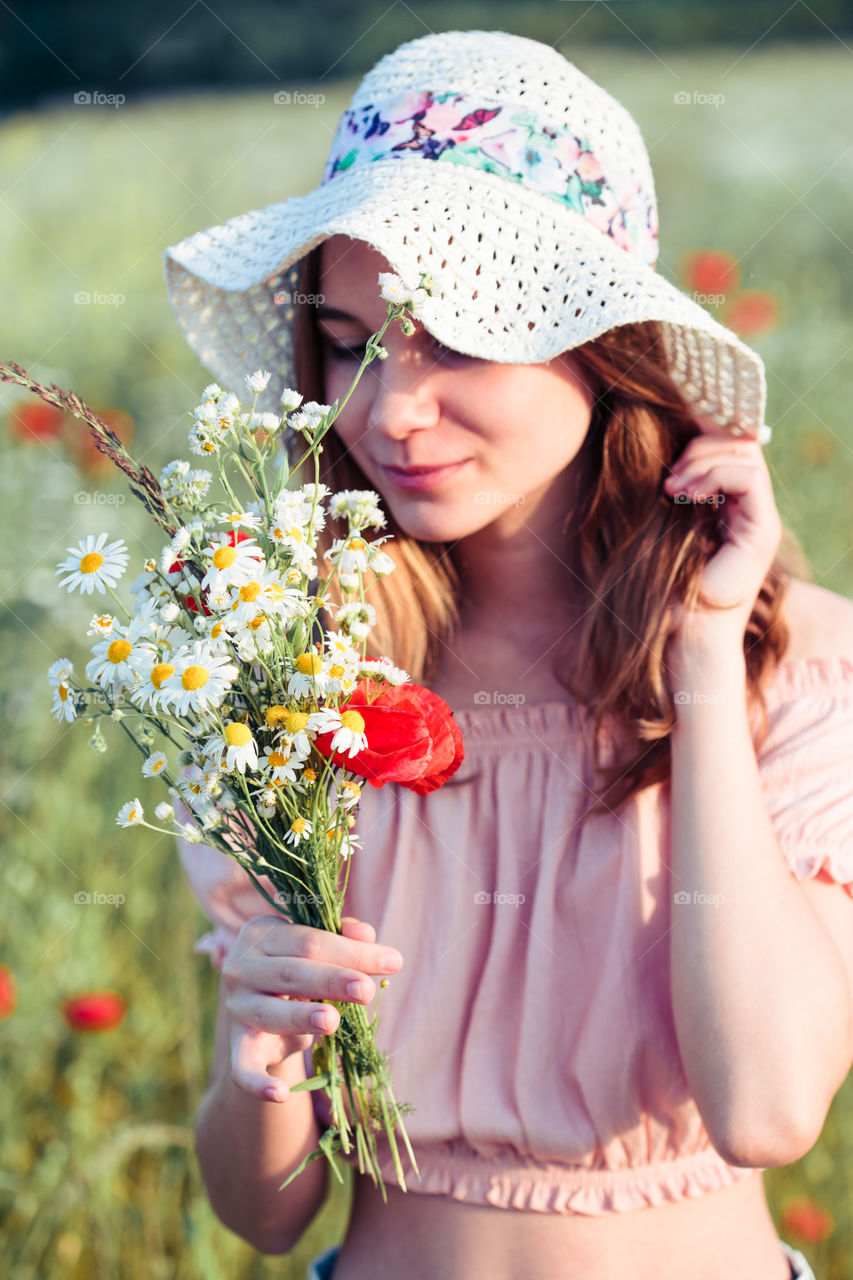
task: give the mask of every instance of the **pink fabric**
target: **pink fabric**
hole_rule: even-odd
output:
[[[405,1121],[421,1170],[420,1182],[404,1157],[408,1189],[507,1208],[592,1214],[623,1211],[695,1197],[758,1171],[729,1166],[712,1147],[685,1079],[671,1011],[667,936],[673,892],[666,857],[670,836],[668,787],[658,784],[637,796],[620,814],[594,818],[579,832],[574,824],[592,764],[572,706],[548,702],[521,706],[501,704],[455,708],[467,751],[461,769],[442,789],[422,798],[397,785],[363,791],[356,828],[364,843],[351,868],[344,911],[374,924],[379,941],[398,947],[406,963],[381,996],[378,1044],[390,1054],[396,1098],[417,1108]],[[784,858],[800,880],[824,870],[853,897],[853,661],[835,658],[797,660],[778,667],[767,690],[769,735],[758,758],[768,805]],[[219,968],[243,920],[269,909],[238,864],[213,849],[180,843],[185,873],[215,928],[195,944]],[[320,1124],[329,1122],[328,1102],[319,1091],[312,1095]],[[393,1163],[383,1141],[383,1176],[394,1181]]]

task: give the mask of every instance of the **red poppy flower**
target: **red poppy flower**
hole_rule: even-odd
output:
[[[834,1229],[834,1219],[829,1211],[806,1197],[802,1197],[788,1203],[780,1214],[780,1226],[783,1234],[791,1234],[810,1244],[818,1243],[826,1239]]]
[[[99,990],[85,993],[79,996],[69,998],[63,1002],[62,1008],[63,1016],[71,1029],[80,1032],[92,1032],[108,1030],[118,1024],[124,1017],[127,1006],[125,999],[119,993],[107,990]]]
[[[53,438],[61,433],[65,417],[63,411],[40,400],[35,402],[21,404],[10,412],[8,421],[11,431],[24,441],[39,443]]]
[[[772,294],[758,290],[748,290],[740,293],[733,299],[725,318],[725,323],[741,336],[752,336],[777,328],[779,324],[779,310],[777,301]]]
[[[727,252],[711,250],[700,250],[692,253],[682,260],[681,273],[690,288],[698,293],[711,295],[732,293],[737,287],[739,282],[739,268],[733,256]]]
[[[362,717],[369,746],[352,756],[330,750],[334,731],[318,736],[314,743],[319,753],[336,765],[365,778],[376,788],[388,782],[397,782],[420,794],[427,794],[441,786],[458,768],[464,757],[462,737],[451,710],[445,701],[431,691],[415,684],[382,687],[377,695],[377,682],[367,678],[360,682],[341,710],[354,710]]]
[[[0,965],[0,1020],[9,1017],[17,1006],[17,986],[11,970],[5,965]]]

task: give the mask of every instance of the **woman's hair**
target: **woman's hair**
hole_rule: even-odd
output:
[[[553,673],[591,720],[596,766],[602,781],[583,817],[614,810],[640,790],[670,777],[670,731],[675,724],[674,702],[664,680],[666,642],[671,634],[674,606],[698,601],[702,570],[723,542],[715,503],[675,503],[661,487],[668,468],[701,429],[668,373],[659,323],[650,321],[622,325],[566,353],[595,397],[588,434],[575,462],[585,470],[578,511],[567,513],[564,529],[577,539],[583,616],[556,651]],[[366,596],[376,611],[376,623],[366,643],[369,656],[387,655],[416,681],[430,683],[444,645],[451,642],[459,620],[461,582],[451,555],[454,543],[424,542],[406,534],[385,507],[390,538],[382,547],[396,563],[391,576],[370,582]],[[761,711],[756,750],[763,744],[768,728],[763,690],[775,666],[782,660],[791,637],[781,611],[790,578],[812,576],[797,537],[785,526],[782,541],[758,595],[744,635],[748,696]],[[294,355],[297,385],[307,399],[325,400],[322,354],[310,305],[296,308]],[[319,479],[333,491],[374,487],[332,429],[324,436]],[[316,296],[318,287],[318,246],[300,262],[301,291]],[[621,740],[621,753],[603,765],[598,745],[609,729]],[[331,521],[319,538],[320,556],[346,531]],[[341,597],[330,587],[327,596],[336,604]]]

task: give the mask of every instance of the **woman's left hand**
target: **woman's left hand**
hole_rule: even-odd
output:
[[[715,504],[725,541],[706,565],[700,580],[702,595],[713,603],[728,606],[723,613],[706,608],[699,601],[689,615],[682,604],[676,609],[670,641],[682,655],[691,649],[706,650],[711,645],[736,641],[740,652],[746,626],[766,575],[774,559],[782,537],[782,523],[777,510],[761,444],[753,437],[736,437],[716,426],[689,441],[664,480],[664,492],[676,501],[709,501]]]

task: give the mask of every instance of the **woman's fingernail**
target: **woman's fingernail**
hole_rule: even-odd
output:
[[[388,969],[397,968],[403,959],[398,951],[390,950],[381,954],[379,958],[379,963],[381,968]]]

